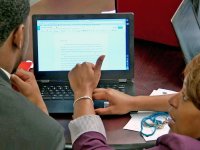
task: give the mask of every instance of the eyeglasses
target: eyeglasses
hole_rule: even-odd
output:
[[[140,134],[146,136],[146,137],[151,136],[155,133],[157,129],[162,129],[166,123],[167,123],[169,118],[169,114],[166,112],[158,112],[154,113],[151,115],[143,118],[141,122],[141,129]],[[150,133],[144,133],[144,127],[147,127],[152,129],[152,132]],[[165,121],[162,121],[163,120]]]

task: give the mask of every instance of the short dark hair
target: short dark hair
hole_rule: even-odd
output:
[[[30,9],[30,7],[29,0],[0,0],[0,47],[1,47],[8,37],[13,30],[15,29],[21,24],[25,22],[28,16]]]

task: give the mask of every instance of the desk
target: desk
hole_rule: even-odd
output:
[[[181,75],[182,70],[185,66],[183,57],[180,48],[175,48],[163,45],[153,43],[149,42],[136,40],[135,43],[135,71],[134,76],[136,93],[139,95],[148,95],[152,90],[160,87],[169,89],[174,90],[180,90],[182,84]],[[32,6],[31,10],[31,14],[42,13],[81,13],[99,13],[105,11],[114,10],[115,6],[114,0],[58,0],[60,1],[52,0],[43,0]],[[122,149],[118,144],[126,144],[127,149],[136,148],[143,146],[148,146],[153,143],[145,143],[144,139],[140,136],[138,132],[135,132],[122,129],[125,124],[129,121],[130,117],[129,115],[125,115],[121,116],[103,117],[103,122],[105,126],[108,140],[108,144],[113,145],[118,149]],[[71,144],[70,133],[69,134],[68,124],[71,119],[71,116],[53,116],[65,129],[66,145]],[[31,36],[27,59],[33,60],[32,47],[32,33],[30,29]]]
[[[130,149],[136,148],[149,147],[155,144],[153,143],[155,142],[148,142],[146,143],[144,139],[139,135],[139,132],[130,131],[128,130],[124,130],[123,128],[125,125],[130,119],[130,115],[128,113],[127,115],[117,116],[102,116],[102,118],[106,131],[107,137],[108,141],[107,139],[108,144],[115,148],[116,149],[121,149],[119,150],[126,149],[132,148]],[[71,117],[69,116],[52,116],[65,128],[66,146],[70,147],[71,145],[70,133],[68,127],[69,122],[71,119]]]

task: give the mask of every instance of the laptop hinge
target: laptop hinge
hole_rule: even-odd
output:
[[[118,82],[123,83],[127,82],[127,79],[118,79]]]

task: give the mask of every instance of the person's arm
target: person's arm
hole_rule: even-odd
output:
[[[156,142],[156,146],[153,147],[148,149],[149,150],[169,150],[173,149],[182,150],[198,150],[200,146],[200,144],[199,140],[195,139],[191,137],[179,134],[173,133],[169,133],[171,134],[166,134],[158,138]]]
[[[33,73],[26,71],[22,69],[18,69],[16,73],[11,75],[11,82],[15,90],[16,90],[26,97],[27,98],[34,104],[40,108],[41,110],[47,114],[48,114],[48,111],[45,104],[43,100],[37,83]]]
[[[93,98],[97,100],[106,100],[109,102],[109,106],[105,108],[100,108],[95,110],[97,114],[103,115],[114,114],[125,114],[130,112],[131,111],[145,110],[154,111],[168,111],[169,106],[168,101],[174,94],[159,96],[131,96],[118,91],[113,89],[108,89],[98,88],[100,89],[95,89],[93,93]]]
[[[104,56],[100,56],[97,61],[95,65],[91,63],[88,63],[86,62],[82,64],[78,64],[69,72],[68,76],[70,83],[70,85],[74,93],[74,101],[75,99],[74,108],[74,112],[73,117],[74,119],[85,115],[94,115],[95,113],[92,98],[92,94],[98,83],[101,75],[101,66],[104,59]],[[91,97],[89,98],[80,98],[82,97]],[[77,99],[81,99],[79,100],[77,102]]]
[[[108,145],[106,143],[106,136],[104,127],[101,119],[99,116],[95,115],[95,112],[93,103],[92,98],[92,94],[98,83],[101,75],[101,67],[104,57],[105,56],[100,56],[97,61],[95,65],[88,63],[78,64],[70,71],[68,75],[70,83],[70,85],[74,93],[74,109],[73,120],[69,124],[69,128],[70,130],[73,147],[73,149],[77,150],[82,149],[88,149],[89,146],[90,148],[91,149],[98,149],[105,150],[110,149]],[[86,98],[89,97],[91,98]]]
[[[106,150],[111,149],[106,142],[106,135],[104,126],[102,121],[100,117],[96,115],[84,115],[82,116],[77,118],[73,120],[69,123],[69,128],[71,136],[72,144],[74,150],[87,150],[88,148],[98,150],[96,149],[102,150]]]
[[[132,97],[131,110],[141,110],[158,111],[163,111],[167,112],[170,106],[168,102],[171,97],[172,97],[176,94],[167,94],[169,95],[153,96],[140,96]]]

